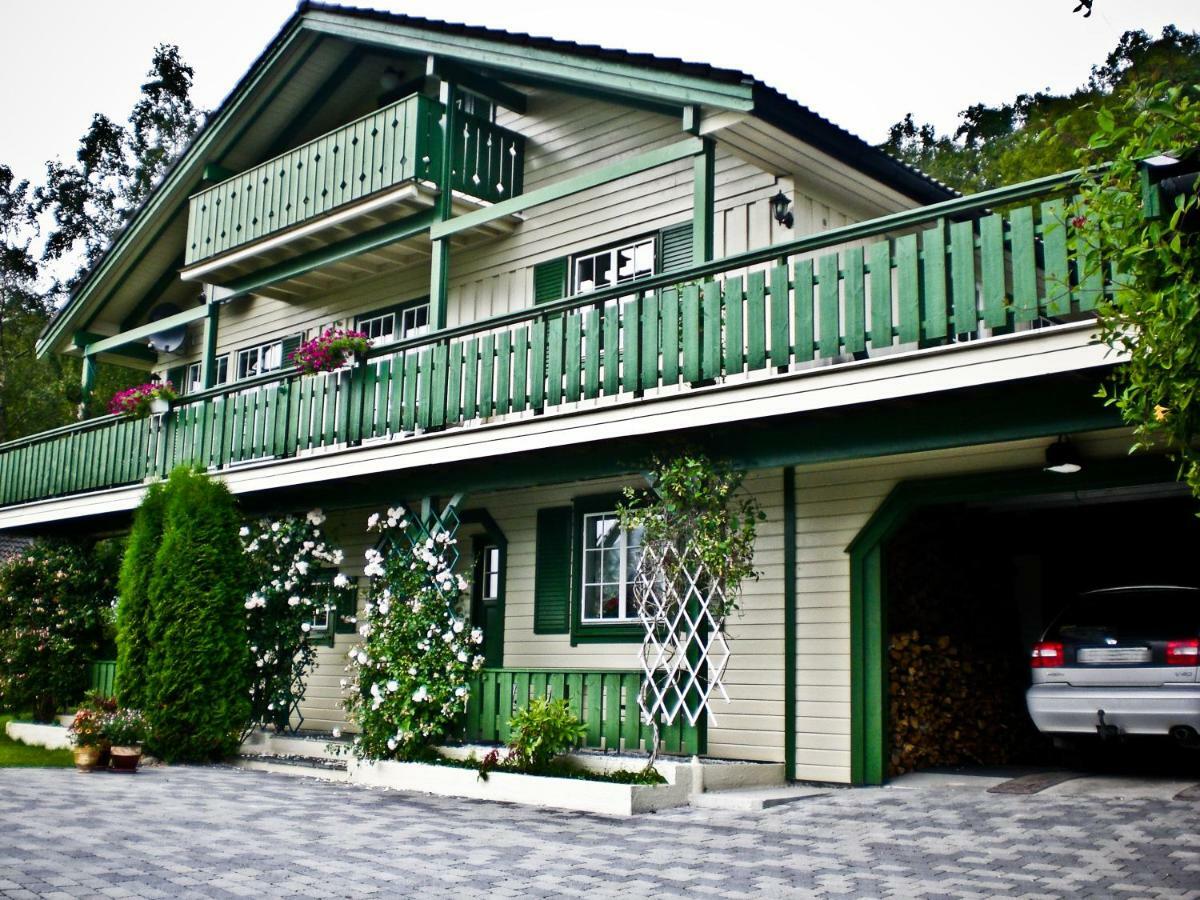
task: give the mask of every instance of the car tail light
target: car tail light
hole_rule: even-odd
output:
[[[1034,644],[1031,655],[1031,668],[1044,668],[1059,667],[1064,664],[1063,643],[1042,641]]]
[[[1200,639],[1192,638],[1180,640],[1171,640],[1167,642],[1166,655],[1166,661],[1168,665],[1195,666],[1200,662]]]

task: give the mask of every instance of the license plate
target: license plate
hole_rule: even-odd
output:
[[[1077,651],[1077,661],[1082,664],[1129,664],[1148,663],[1151,659],[1151,650],[1147,647],[1106,647],[1102,648],[1084,648]]]

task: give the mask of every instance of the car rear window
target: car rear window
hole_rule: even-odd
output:
[[[1088,638],[1100,630],[1110,637],[1135,636],[1153,639],[1166,639],[1193,636],[1200,632],[1200,591],[1178,590],[1128,590],[1082,595],[1070,603],[1052,627],[1052,637],[1073,638]]]

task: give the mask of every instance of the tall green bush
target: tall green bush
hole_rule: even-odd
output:
[[[147,686],[148,671],[147,666],[153,639],[153,619],[149,596],[149,583],[162,537],[165,492],[161,484],[152,484],[135,514],[120,570],[117,621],[118,634],[116,688],[123,706],[142,710],[148,705]]]
[[[93,546],[41,540],[0,564],[0,709],[30,709],[38,721],[51,721],[55,714],[79,698],[87,687],[88,667],[105,648],[109,616],[116,586],[115,556],[96,552]]]
[[[200,761],[222,758],[235,752],[250,713],[244,602],[250,587],[238,534],[240,522],[235,500],[224,485],[186,467],[174,470],[164,488],[162,539],[146,582],[153,623],[147,666],[145,711],[149,720],[152,750],[167,761]]]

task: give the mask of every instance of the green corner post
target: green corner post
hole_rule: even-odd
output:
[[[203,325],[203,354],[201,364],[201,378],[203,387],[206,391],[216,386],[217,370],[216,366],[217,352],[219,305],[210,300],[207,307]]]
[[[457,116],[456,108],[458,91],[456,85],[442,78],[438,80],[438,97],[443,110],[439,125],[440,156],[437,161],[439,194],[435,209],[434,222],[444,222],[452,217],[452,204],[453,151]],[[432,240],[430,279],[430,317],[432,330],[445,329],[447,322],[447,296],[450,243],[449,236]],[[429,65],[430,76],[437,70],[432,56]]]
[[[85,348],[82,360],[81,373],[81,393],[78,414],[80,420],[87,418],[90,406],[97,373],[97,364],[95,359]]]

